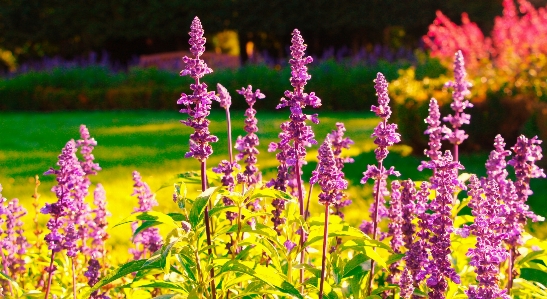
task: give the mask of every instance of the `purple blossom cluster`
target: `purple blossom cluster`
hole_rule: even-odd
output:
[[[388,218],[389,216],[388,231],[387,236],[391,237],[390,243],[391,247],[395,253],[401,253],[404,244],[403,237],[403,225],[405,221],[402,212],[402,200],[401,183],[396,180],[391,182],[391,199],[389,203]],[[390,273],[387,280],[390,284],[395,284],[398,282],[400,273],[399,266],[400,262],[394,262],[389,267]]]
[[[90,222],[89,232],[89,236],[92,240],[90,254],[91,257],[88,262],[88,269],[83,275],[88,278],[88,286],[94,286],[99,281],[100,273],[102,268],[99,259],[104,258],[106,253],[105,246],[105,242],[108,238],[108,234],[106,231],[108,223],[106,218],[111,215],[106,208],[106,194],[102,184],[97,184],[94,193],[94,203],[96,207],[93,211],[95,216],[92,222]],[[109,297],[103,294],[100,296],[98,291],[96,291],[91,294],[90,298],[95,299],[108,299]]]
[[[261,93],[259,89],[253,92],[251,84],[247,87],[237,91],[239,94],[243,95],[249,107],[245,112],[246,117],[244,130],[248,133],[245,137],[238,136],[235,147],[239,152],[236,156],[236,162],[245,159],[246,166],[243,174],[245,178],[245,182],[249,185],[255,185],[259,180],[258,168],[256,167],[257,161],[257,156],[259,152],[257,148],[259,144],[259,139],[256,133],[258,129],[257,125],[258,121],[256,117],[256,111],[253,107],[257,99],[261,99],[265,98],[265,95]]]
[[[213,172],[218,173],[222,173],[221,181],[222,185],[227,187],[229,191],[233,191],[235,186],[235,182],[233,174],[236,169],[240,169],[240,165],[236,162],[231,163],[226,160],[222,160],[217,167],[212,168]],[[232,221],[236,219],[238,214],[234,212],[228,211],[227,210],[226,215],[227,220]],[[225,206],[233,206],[234,202],[228,197],[224,196],[222,199]]]
[[[310,115],[304,114],[302,109],[307,106],[311,106],[317,108],[321,106],[321,100],[312,92],[308,94],[303,92],[304,87],[312,76],[308,74],[306,65],[314,60],[309,56],[305,56],[306,45],[299,31],[295,29],[292,34],[292,44],[290,48],[292,57],[289,61],[291,68],[291,76],[290,81],[294,89],[293,91],[285,90],[285,97],[280,99],[280,104],[275,108],[279,109],[286,107],[290,107],[290,120],[281,124],[281,132],[279,136],[280,141],[277,143],[270,143],[268,151],[272,152],[278,150],[276,157],[280,163],[277,178],[270,181],[266,186],[274,186],[277,190],[285,191],[289,185],[290,181],[300,200],[301,210],[303,214],[303,189],[300,180],[301,168],[305,160],[306,151],[305,148],[317,143],[315,136],[310,126],[306,125],[306,121],[310,120],[314,123],[320,123],[316,114]],[[277,199],[271,204],[275,207],[273,212],[274,216],[272,220],[276,229],[281,224],[285,222],[281,214],[285,207],[285,201],[281,199]],[[292,167],[292,171],[289,171],[289,167]]]
[[[52,204],[47,203],[41,210],[41,214],[50,214],[51,217],[46,226],[51,231],[44,237],[49,249],[54,253],[66,249],[68,256],[74,257],[78,251],[77,246],[77,241],[78,237],[75,231],[74,223],[69,214],[74,212],[78,208],[74,199],[82,183],[85,173],[76,155],[76,144],[74,140],[70,140],[63,149],[61,155],[59,155],[57,165],[61,168],[57,170],[52,168],[43,174],[48,175],[52,174],[56,176],[57,184],[51,190],[56,194],[58,201]]]
[[[449,140],[454,146],[454,157],[457,162],[458,158],[458,145],[462,143],[468,136],[465,131],[460,129],[463,124],[470,124],[470,115],[463,112],[464,109],[474,107],[469,101],[464,98],[470,94],[469,87],[473,86],[466,79],[467,75],[464,64],[464,58],[462,52],[458,51],[455,55],[454,68],[454,74],[455,80],[446,83],[445,86],[454,89],[452,93],[453,102],[450,105],[455,114],[443,117],[443,121],[450,123],[453,129],[443,126],[442,131],[445,134],[444,139]]]
[[[189,43],[191,47],[190,51],[196,58],[184,56],[183,60],[186,65],[185,69],[180,72],[181,77],[188,75],[196,81],[189,86],[193,92],[190,96],[183,92],[177,103],[185,106],[179,113],[188,113],[188,118],[180,122],[194,129],[194,131],[190,136],[190,150],[185,155],[185,157],[193,157],[202,162],[204,162],[213,152],[212,147],[209,143],[218,141],[217,137],[209,133],[209,125],[210,121],[206,118],[210,113],[212,101],[220,101],[214,91],[208,92],[207,85],[199,80],[206,74],[212,73],[212,71],[200,57],[204,53],[206,40],[203,36],[204,32],[199,18],[195,17],[192,22]]]
[[[4,271],[13,278],[20,275],[23,275],[26,270],[26,264],[22,256],[30,246],[24,234],[23,227],[23,222],[21,218],[27,214],[26,209],[20,204],[18,199],[15,198],[9,201],[1,195],[3,189],[0,183],[0,253],[1,263],[3,267],[1,270]],[[5,250],[7,254],[3,254]]]
[[[135,260],[137,260],[145,257],[147,252],[151,254],[160,249],[162,245],[163,241],[159,233],[158,227],[150,227],[143,230],[133,238],[133,242],[137,247],[133,249],[130,249],[130,253],[133,254]],[[158,205],[154,195],[151,191],[147,183],[143,181],[139,172],[135,171],[133,173],[134,189],[132,196],[137,196],[138,200],[138,207],[133,210],[136,212],[146,212],[151,211],[153,207]],[[138,227],[138,222],[132,222],[132,231],[135,232]]]
[[[429,217],[429,230],[431,234],[429,237],[429,247],[431,251],[431,259],[426,266],[424,270],[429,276],[427,283],[430,289],[429,294],[430,298],[443,298],[448,286],[447,278],[456,283],[460,283],[460,278],[451,266],[450,257],[450,234],[454,231],[452,215],[454,192],[459,188],[463,189],[467,188],[458,179],[458,169],[465,169],[458,161],[454,161],[452,156],[448,150],[441,156],[436,160],[427,162],[422,162],[420,169],[427,168],[433,170],[433,175],[430,180],[432,184],[430,188],[436,192],[436,195],[429,205],[429,209],[433,212]]]
[[[346,129],[343,123],[337,122],[336,125],[336,130],[334,130],[328,134],[328,138],[329,138],[333,148],[333,153],[335,157],[336,163],[337,168],[343,173],[343,168],[346,163],[353,163],[354,159],[350,157],[342,157],[341,155],[343,149],[349,149],[351,145],[355,142],[349,138],[344,136]],[[339,216],[343,219],[344,215],[340,209],[351,204],[352,202],[348,197],[346,193],[340,190],[340,200],[335,203],[333,207],[332,213]]]
[[[318,183],[321,187],[322,192],[319,195],[319,202],[324,205],[332,206],[341,200],[341,195],[339,191],[347,188],[348,183],[344,178],[343,172],[338,169],[335,157],[333,152],[331,143],[329,138],[327,137],[318,150],[318,167],[316,171],[314,171],[310,180],[310,184]]]
[[[424,150],[424,154],[432,160],[436,160],[441,153],[441,149],[442,131],[440,118],[441,116],[438,103],[435,98],[431,98],[429,106],[429,114],[425,121],[428,125],[428,127],[424,134],[429,135],[429,139],[428,146],[429,144],[429,149]]]
[[[76,190],[75,201],[76,210],[72,216],[76,227],[78,236],[82,240],[80,250],[86,254],[90,254],[86,241],[89,236],[89,228],[93,225],[93,221],[90,217],[91,209],[85,200],[89,192],[89,188],[91,184],[89,177],[91,175],[96,175],[97,171],[101,170],[99,164],[94,162],[94,156],[92,152],[97,143],[94,138],[91,138],[89,131],[85,125],[80,125],[80,133],[81,139],[76,141],[76,147],[80,149],[83,159],[84,160],[80,162],[84,175],[82,182]]]
[[[478,286],[470,286],[466,292],[470,299],[494,299],[499,298],[508,299],[511,297],[506,294],[506,290],[500,289],[499,284],[500,264],[507,259],[508,253],[502,244],[506,236],[503,232],[503,223],[505,222],[506,206],[501,202],[498,184],[494,180],[490,180],[481,182],[476,175],[472,175],[469,180],[468,190],[468,195],[472,197],[468,205],[472,208],[472,213],[475,218],[474,222],[470,227],[466,228],[464,234],[471,233],[477,237],[476,248],[469,249],[467,256],[471,257],[470,265],[475,267],[475,271],[477,275]]]

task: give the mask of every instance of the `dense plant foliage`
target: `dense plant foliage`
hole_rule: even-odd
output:
[[[80,128],[80,140],[69,140],[61,151],[57,167],[44,172],[57,178],[53,189],[58,201],[44,205],[39,211],[50,216],[45,237],[36,229],[37,242],[29,245],[22,231],[20,218],[26,213],[16,199],[8,201],[0,196],[1,275],[2,291],[7,298],[47,297],[100,298],[128,297],[135,298],[409,298],[424,296],[432,298],[547,298],[547,288],[538,281],[547,276],[547,243],[524,232],[527,220],[540,221],[544,219],[530,211],[526,202],[531,192],[530,179],[545,178],[545,172],[535,164],[543,157],[538,137],[519,136],[515,145],[508,149],[501,134],[493,140],[494,148],[485,164],[488,176],[479,178],[474,174],[461,173],[466,168],[459,161],[459,147],[468,137],[465,130],[471,125],[469,91],[462,52],[455,53],[454,79],[447,84],[452,90],[451,114],[441,117],[437,100],[431,99],[426,120],[429,143],[419,170],[432,172],[429,180],[420,182],[393,180],[400,175],[395,165],[386,165],[389,148],[401,140],[397,124],[390,122],[391,111],[387,79],[379,72],[374,81],[378,102],[370,108],[381,119],[373,132],[375,160],[364,169],[362,183],[373,180],[372,218],[356,228],[345,222],[343,211],[351,203],[344,191],[349,185],[343,174],[343,165],[354,161],[343,153],[357,141],[344,136],[345,126],[339,122],[319,147],[317,168],[312,173],[309,185],[319,184],[321,192],[315,196],[305,188],[301,166],[307,162],[307,148],[318,144],[310,122],[318,124],[321,118],[302,109],[319,107],[323,102],[307,84],[311,77],[306,66],[314,61],[307,55],[303,38],[297,29],[292,33],[290,86],[276,108],[290,111],[289,120],[281,124],[278,142],[271,143],[269,147],[279,162],[277,176],[269,181],[262,179],[257,158],[259,112],[253,107],[269,94],[249,86],[237,90],[247,103],[245,136],[238,136],[235,146],[229,139],[229,157],[209,171],[206,163],[218,138],[209,131],[211,105],[217,102],[225,109],[230,130],[229,111],[232,102],[228,89],[218,84],[218,92],[208,91],[207,81],[213,71],[200,56],[204,50],[205,40],[200,20],[196,16],[191,25],[190,40],[192,57],[183,57],[186,65],[180,76],[191,76],[190,92],[183,92],[177,102],[188,117],[180,122],[193,129],[185,157],[198,159],[200,170],[178,174],[167,186],[174,188],[172,199],[181,210],[165,214],[153,210],[158,200],[136,170],[133,174],[133,194],[139,201],[134,213],[117,225],[131,224],[133,235],[132,259],[118,266],[106,259],[104,244],[108,222],[104,189],[98,184],[93,195],[93,209],[87,199],[91,185],[89,177],[101,170],[92,153],[97,143],[83,124]],[[323,215],[310,214],[309,200],[317,200],[326,207]],[[196,184],[202,192],[195,197],[188,195]],[[442,141],[447,139],[451,150],[442,151]],[[382,218],[390,222],[385,230],[379,224]],[[166,227],[169,233],[159,235],[158,226]],[[538,271],[538,276],[526,276],[524,271]],[[468,207],[472,215],[461,212]],[[232,148],[239,152],[234,158]]]

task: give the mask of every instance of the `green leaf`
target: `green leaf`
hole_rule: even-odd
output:
[[[529,281],[533,281],[538,282],[544,285],[547,285],[547,273],[545,269],[547,269],[547,267],[541,265],[543,267],[526,268],[522,268],[520,277]],[[529,264],[533,264],[540,265],[538,264],[530,262]]]
[[[390,265],[396,262],[401,260],[405,255],[406,254],[399,254],[395,253],[390,256],[386,262],[387,265]]]
[[[342,278],[345,278],[356,274],[360,274],[365,272],[365,271],[362,266],[362,264],[371,259],[363,253],[359,253],[346,263],[344,267]],[[358,271],[353,271],[356,270]]]
[[[183,221],[187,221],[186,216],[180,213],[167,213],[167,215],[173,219],[173,220],[178,222]]]
[[[129,274],[137,271],[142,270],[144,265],[148,261],[145,259],[140,260],[131,261],[121,266],[114,270],[104,277],[81,297],[85,298],[89,297],[91,293],[108,284],[116,280]]]
[[[143,221],[141,225],[137,228],[133,234],[133,238],[139,234],[139,233],[148,228],[156,226],[162,224],[162,222],[158,221]]]
[[[371,294],[372,295],[377,295],[389,290],[399,289],[399,286],[395,285],[389,285],[387,286],[379,287],[372,291]]]
[[[174,282],[158,281],[153,281],[155,282],[150,282],[132,283],[127,285],[121,286],[124,288],[137,288],[135,287],[144,288],[156,288],[167,289],[175,291],[184,291],[181,293],[189,293],[186,289],[182,284]]]
[[[209,212],[209,216],[211,217],[224,211],[225,212],[229,211],[232,212],[238,212],[238,207],[234,206],[216,206],[218,207],[213,207]]]
[[[273,189],[273,187],[269,188],[267,188],[255,191],[250,198],[250,200],[256,199],[259,198],[278,198],[283,199],[289,201],[293,201],[295,200],[293,196],[285,192],[279,190]]]
[[[195,282],[196,281],[196,277],[192,269],[193,267],[195,270],[196,266],[194,260],[188,257],[183,253],[181,253],[177,255],[177,259],[184,269],[187,275],[191,280]]]
[[[131,214],[131,215],[123,220],[119,223],[114,226],[115,227],[128,223],[131,223],[138,220],[145,221],[154,221],[159,222],[163,224],[166,224],[173,228],[181,227],[168,215],[160,212],[154,211],[149,211],[147,212],[139,212]]]
[[[319,279],[321,274],[321,270],[316,268],[311,265],[307,264],[298,264],[293,266],[294,269],[302,269],[302,268],[310,272],[318,279]]]
[[[199,195],[194,202],[190,211],[189,218],[189,222],[194,230],[203,218],[203,214],[206,206],[211,198],[217,191],[221,187],[211,187],[206,190]]]
[[[537,259],[543,256],[547,256],[546,251],[544,250],[540,250],[538,251],[532,251],[530,252],[524,257],[517,262],[518,265],[522,265],[532,260]]]
[[[183,182],[186,184],[201,184],[201,174],[198,172],[192,171],[191,171],[179,174],[176,175],[160,186],[159,190],[169,187],[171,187],[177,182]]]
[[[241,273],[249,275],[259,279],[269,285],[286,294],[294,296],[303,299],[302,295],[299,292],[293,285],[288,282],[278,273],[271,268],[256,264],[247,262],[242,262],[234,260],[230,260],[221,268],[221,272],[225,272],[229,271]],[[252,264],[251,267],[245,264]]]
[[[364,247],[365,253],[366,255],[375,261],[380,266],[384,268],[387,268],[386,261],[371,247]]]

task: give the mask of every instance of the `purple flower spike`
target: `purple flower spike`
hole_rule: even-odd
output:
[[[354,141],[347,137],[344,137],[345,127],[343,123],[338,122],[336,125],[337,129],[332,131],[328,136],[332,144],[334,154],[336,162],[337,168],[343,173],[344,164],[349,163],[353,163],[355,159],[348,157],[342,157],[341,154],[343,149],[349,149],[352,144],[354,144]],[[343,219],[344,215],[341,210],[341,208],[349,205],[353,202],[348,198],[348,196],[345,192],[341,192],[341,196],[340,200],[335,203],[332,212],[333,214],[337,215]]]
[[[406,266],[410,271],[415,281],[415,286],[418,286],[425,277],[428,270],[423,268],[429,262],[428,258],[429,258],[428,252],[430,249],[429,237],[430,239],[429,230],[430,214],[426,213],[428,204],[428,198],[430,194],[430,185],[426,180],[421,183],[420,189],[416,194],[416,206],[415,204],[416,217],[418,220],[418,227],[416,237],[410,246],[406,256],[405,257]]]
[[[454,112],[454,115],[449,115],[443,118],[443,121],[450,123],[452,126],[452,130],[444,125],[442,131],[445,134],[444,139],[448,140],[455,145],[455,155],[454,153],[455,160],[458,160],[457,151],[457,146],[469,137],[464,131],[459,128],[464,124],[470,124],[470,115],[463,112],[464,109],[473,107],[473,104],[464,98],[470,94],[469,87],[472,86],[470,82],[466,81],[466,71],[464,65],[464,60],[462,52],[458,51],[455,55],[454,68],[455,81],[446,82],[445,86],[454,89],[452,93],[453,101],[450,106]]]
[[[288,90],[284,92],[285,97],[280,99],[280,103],[276,108],[290,107],[290,120],[281,124],[281,132],[279,135],[280,142],[276,143],[271,143],[268,148],[269,151],[279,150],[276,156],[279,162],[277,178],[270,181],[266,186],[273,186],[277,189],[285,192],[288,186],[292,187],[293,191],[292,193],[298,195],[300,206],[300,211],[303,217],[304,210],[303,203],[303,191],[301,177],[301,167],[305,162],[306,150],[305,148],[317,143],[315,136],[310,126],[306,125],[307,119],[317,124],[319,122],[317,114],[311,115],[304,114],[302,110],[307,106],[311,106],[317,108],[321,106],[321,100],[312,92],[308,94],[303,92],[305,86],[307,82],[311,77],[307,72],[307,65],[314,60],[309,56],[305,56],[306,46],[299,31],[295,29],[292,34],[291,58],[289,62],[291,66],[291,75],[290,82],[294,88],[293,92]],[[285,206],[284,199],[275,199],[272,203],[275,209],[274,216],[272,220],[276,229],[279,224],[284,223],[285,219],[280,216]]]
[[[251,84],[246,88],[236,91],[245,97],[246,102],[248,103],[249,107],[245,112],[246,119],[244,128],[247,133],[246,137],[238,136],[235,147],[240,152],[236,157],[236,161],[240,161],[246,157],[245,161],[246,165],[243,174],[248,185],[255,185],[258,181],[258,168],[256,167],[257,161],[259,140],[256,134],[258,130],[257,124],[256,111],[253,107],[257,99],[261,99],[265,98],[265,95],[261,93],[259,89],[253,92]]]
[[[337,168],[335,159],[329,138],[326,138],[322,145],[320,147],[318,153],[318,168],[314,175],[310,181],[317,181],[320,186],[322,191],[319,195],[319,202],[324,205],[333,206],[339,199],[340,195],[340,191],[347,188],[348,183],[344,178],[343,173]]]
[[[401,186],[400,181],[393,181],[391,185],[391,197],[390,206],[388,212],[389,221],[388,228],[388,232],[387,236],[391,237],[390,244],[395,253],[402,253],[401,249],[404,245],[403,240],[403,234],[402,232],[404,220],[402,213],[402,205],[401,198],[402,194],[400,190]],[[387,280],[390,283],[394,284],[398,282],[400,272],[399,268],[400,262],[395,262],[389,266],[390,273]]]
[[[500,297],[504,299],[508,299],[511,297],[506,294],[506,290],[501,290],[499,287],[500,264],[507,259],[508,254],[503,244],[503,240],[506,236],[503,232],[503,224],[505,221],[505,208],[500,199],[498,184],[493,180],[488,180],[484,189],[476,175],[472,175],[469,180],[470,181],[468,195],[472,198],[468,206],[472,208],[472,213],[475,218],[474,224],[467,228],[471,233],[477,237],[476,248],[469,249],[467,255],[471,258],[470,265],[475,267],[475,271],[477,275],[478,286],[471,286],[465,293],[472,299],[495,299]],[[484,192],[485,196],[481,196]]]
[[[451,266],[450,257],[450,235],[454,230],[452,216],[452,210],[454,197],[454,193],[458,187],[462,189],[467,189],[458,179],[458,169],[465,169],[458,161],[454,161],[452,156],[448,150],[444,155],[440,156],[436,161],[422,162],[422,166],[433,170],[433,175],[431,179],[431,189],[436,190],[436,196],[429,205],[430,210],[434,213],[429,217],[429,230],[431,233],[429,240],[431,248],[432,259],[426,267],[429,276],[426,284],[430,287],[429,298],[443,298],[448,287],[447,278],[456,283],[460,283],[460,278]]]
[[[91,137],[87,128],[85,125],[80,125],[80,133],[81,139],[76,141],[76,147],[80,149],[83,159],[81,166],[85,174],[83,178],[83,182],[77,190],[75,198],[75,203],[76,209],[74,212],[73,219],[77,229],[77,233],[82,242],[80,249],[84,254],[89,254],[89,250],[86,243],[89,233],[90,221],[89,216],[91,210],[88,204],[84,201],[88,194],[91,183],[89,176],[97,174],[97,171],[101,170],[100,165],[94,162],[94,156],[92,152],[97,143],[94,138]]]
[[[220,106],[225,109],[228,110],[231,105],[231,97],[227,89],[219,83],[217,83],[217,89],[219,100]]]
[[[26,269],[25,262],[22,256],[30,246],[26,238],[23,233],[23,221],[20,219],[27,214],[26,210],[19,202],[16,198],[9,201],[6,198],[2,197],[2,186],[0,183],[0,248],[6,251],[7,255],[1,254],[3,268],[0,268],[1,271],[9,270],[7,274],[14,278],[17,276],[24,275]]]
[[[432,160],[436,160],[441,153],[442,127],[441,129],[440,113],[438,103],[435,98],[431,98],[429,106],[429,114],[425,121],[428,125],[428,127],[424,134],[429,135],[429,140],[428,144],[430,149],[425,150],[424,154]]]
[[[240,169],[240,165],[236,162],[232,163],[226,160],[222,160],[217,167],[212,168],[213,172],[218,173],[222,173],[223,175],[221,179],[222,184],[228,188],[228,190],[233,191],[235,186],[235,182],[233,174],[236,169]],[[226,219],[232,221],[236,219],[238,214],[234,212],[228,211],[226,214]],[[234,202],[228,197],[223,197],[223,202],[225,206],[233,206]]]
[[[486,166],[488,180],[494,180],[500,187],[502,190],[507,183],[507,179],[508,173],[506,169],[507,165],[506,158],[512,154],[509,150],[505,150],[505,143],[503,138],[499,134],[495,137],[494,148],[495,148],[490,154],[485,166]]]
[[[408,299],[412,298],[413,292],[414,292],[413,279],[411,274],[408,268],[405,268],[402,274],[399,283],[400,289],[400,297],[404,299]]]
[[[217,142],[219,138],[209,133],[209,125],[210,121],[206,118],[210,113],[212,101],[220,101],[214,91],[208,92],[207,85],[199,80],[206,74],[212,73],[212,71],[200,57],[205,50],[204,44],[206,40],[203,36],[204,32],[200,21],[197,17],[192,21],[189,44],[191,45],[191,51],[195,58],[184,57],[183,60],[186,64],[185,69],[181,71],[180,76],[188,75],[194,79],[196,83],[191,84],[190,89],[194,92],[190,95],[182,93],[177,103],[186,106],[179,112],[188,114],[188,118],[180,122],[194,129],[194,133],[190,135],[190,150],[185,155],[185,157],[193,157],[203,162],[213,153],[212,146],[208,143]]]
[[[531,211],[526,203],[528,198],[532,193],[530,186],[530,180],[533,178],[545,178],[546,176],[543,170],[535,164],[542,158],[541,140],[538,140],[537,136],[529,139],[522,135],[518,137],[516,145],[512,149],[514,153],[513,158],[506,163],[510,165],[515,169],[516,182],[507,184],[505,192],[506,198],[503,198],[509,209],[507,217],[507,243],[514,247],[523,243],[522,234],[528,218],[535,222],[545,220]]]
[[[149,253],[153,253],[161,247],[163,242],[157,227],[151,227],[143,230],[136,236],[134,236],[133,241],[137,248],[129,250],[133,255],[135,260],[144,258],[147,250]],[[153,207],[158,205],[154,195],[151,191],[147,183],[143,182],[139,172],[135,171],[133,173],[134,187],[134,191],[132,195],[137,195],[139,206],[133,210],[136,212],[146,212],[151,211]],[[133,221],[132,226],[133,233],[138,227],[138,223]],[[139,248],[142,243],[142,249]]]
[[[46,175],[52,174],[56,176],[57,185],[52,188],[58,199],[57,203],[47,204],[41,209],[41,213],[52,215],[46,226],[51,232],[44,237],[49,249],[55,252],[65,249],[65,245],[72,250],[73,244],[76,244],[77,235],[69,230],[69,224],[73,226],[72,219],[68,218],[64,221],[62,217],[66,216],[77,209],[74,198],[83,181],[84,172],[80,164],[76,155],[76,143],[71,139],[63,149],[57,164],[61,168],[57,170],[51,168],[43,174]],[[65,232],[61,232],[66,221],[66,225]]]

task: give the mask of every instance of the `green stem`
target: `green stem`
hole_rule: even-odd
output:
[[[327,203],[325,206],[325,217],[324,230],[322,254],[322,258],[321,277],[320,284],[319,299],[323,299],[323,290],[325,277],[326,257],[327,251],[326,253],[327,248],[328,234],[329,209],[329,207]]]

